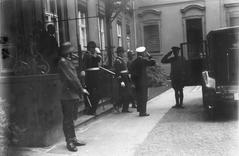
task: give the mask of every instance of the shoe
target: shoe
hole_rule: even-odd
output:
[[[177,107],[183,109],[185,107],[181,105],[180,105]]]
[[[151,115],[147,113],[142,113],[144,114],[139,114],[140,117],[147,116]]]
[[[133,103],[132,108],[136,108],[138,107],[134,104]]]
[[[114,108],[115,112],[120,113],[120,112],[119,108],[116,107]]]
[[[94,112],[90,112],[86,115],[94,115],[95,117],[96,113]]]
[[[127,110],[122,110],[122,113],[133,113],[131,111]]]
[[[173,108],[177,108],[181,107],[177,104],[173,106],[171,107]]]
[[[67,146],[66,146],[69,151],[76,152],[78,150],[75,144],[71,141],[67,143]]]
[[[72,141],[75,146],[83,146],[87,144],[83,142],[82,142],[75,138],[72,140]]]

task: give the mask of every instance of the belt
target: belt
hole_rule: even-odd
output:
[[[94,67],[92,68],[88,68],[84,71],[97,71],[101,69],[98,67]]]

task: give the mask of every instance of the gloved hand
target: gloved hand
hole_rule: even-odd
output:
[[[121,87],[125,87],[125,84],[122,80],[121,85]]]
[[[85,71],[81,71],[80,75],[81,77],[85,77]]]
[[[89,92],[85,89],[83,89],[83,93],[87,95],[89,95]]]

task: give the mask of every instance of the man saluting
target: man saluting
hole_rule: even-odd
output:
[[[136,97],[138,108],[137,108],[139,112],[139,116],[149,116],[148,112],[147,114],[146,112],[146,108],[148,92],[147,79],[146,67],[149,66],[153,66],[156,64],[155,60],[152,60],[151,56],[147,55],[148,53],[145,52],[146,48],[144,47],[138,47],[136,50],[137,54],[137,58],[132,62],[130,70],[131,70],[132,78],[133,81],[135,85],[136,93]],[[144,58],[147,56],[148,56],[148,58]]]
[[[183,65],[184,67],[185,58],[179,55],[180,48],[178,47],[171,47],[172,51],[171,51],[164,56],[161,61],[161,62],[165,64],[166,63],[170,63],[171,65],[171,71],[170,75],[171,81],[172,86],[175,92],[175,97],[176,105],[171,108],[184,108],[183,105],[183,88],[184,86],[183,81],[185,74],[184,69]],[[173,57],[172,55],[173,53]]]

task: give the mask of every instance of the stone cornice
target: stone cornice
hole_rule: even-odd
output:
[[[160,7],[164,6],[168,6],[182,4],[196,2],[203,2],[206,0],[191,0],[189,1],[181,1],[171,2],[165,3],[151,5],[141,6],[140,5],[137,9],[136,7],[136,11],[138,9],[147,9]]]
[[[154,9],[150,9],[148,10],[144,10],[140,13],[137,14],[139,15],[137,16],[142,17],[147,14],[153,14],[157,16],[160,16],[161,15],[161,11]]]
[[[182,9],[181,8],[181,13],[184,13],[192,9],[197,9],[203,11],[205,10],[205,7],[201,5],[197,4],[191,4],[193,5],[189,5]]]
[[[235,7],[239,7],[239,3],[227,3],[229,4],[224,4],[225,9],[226,8]]]

